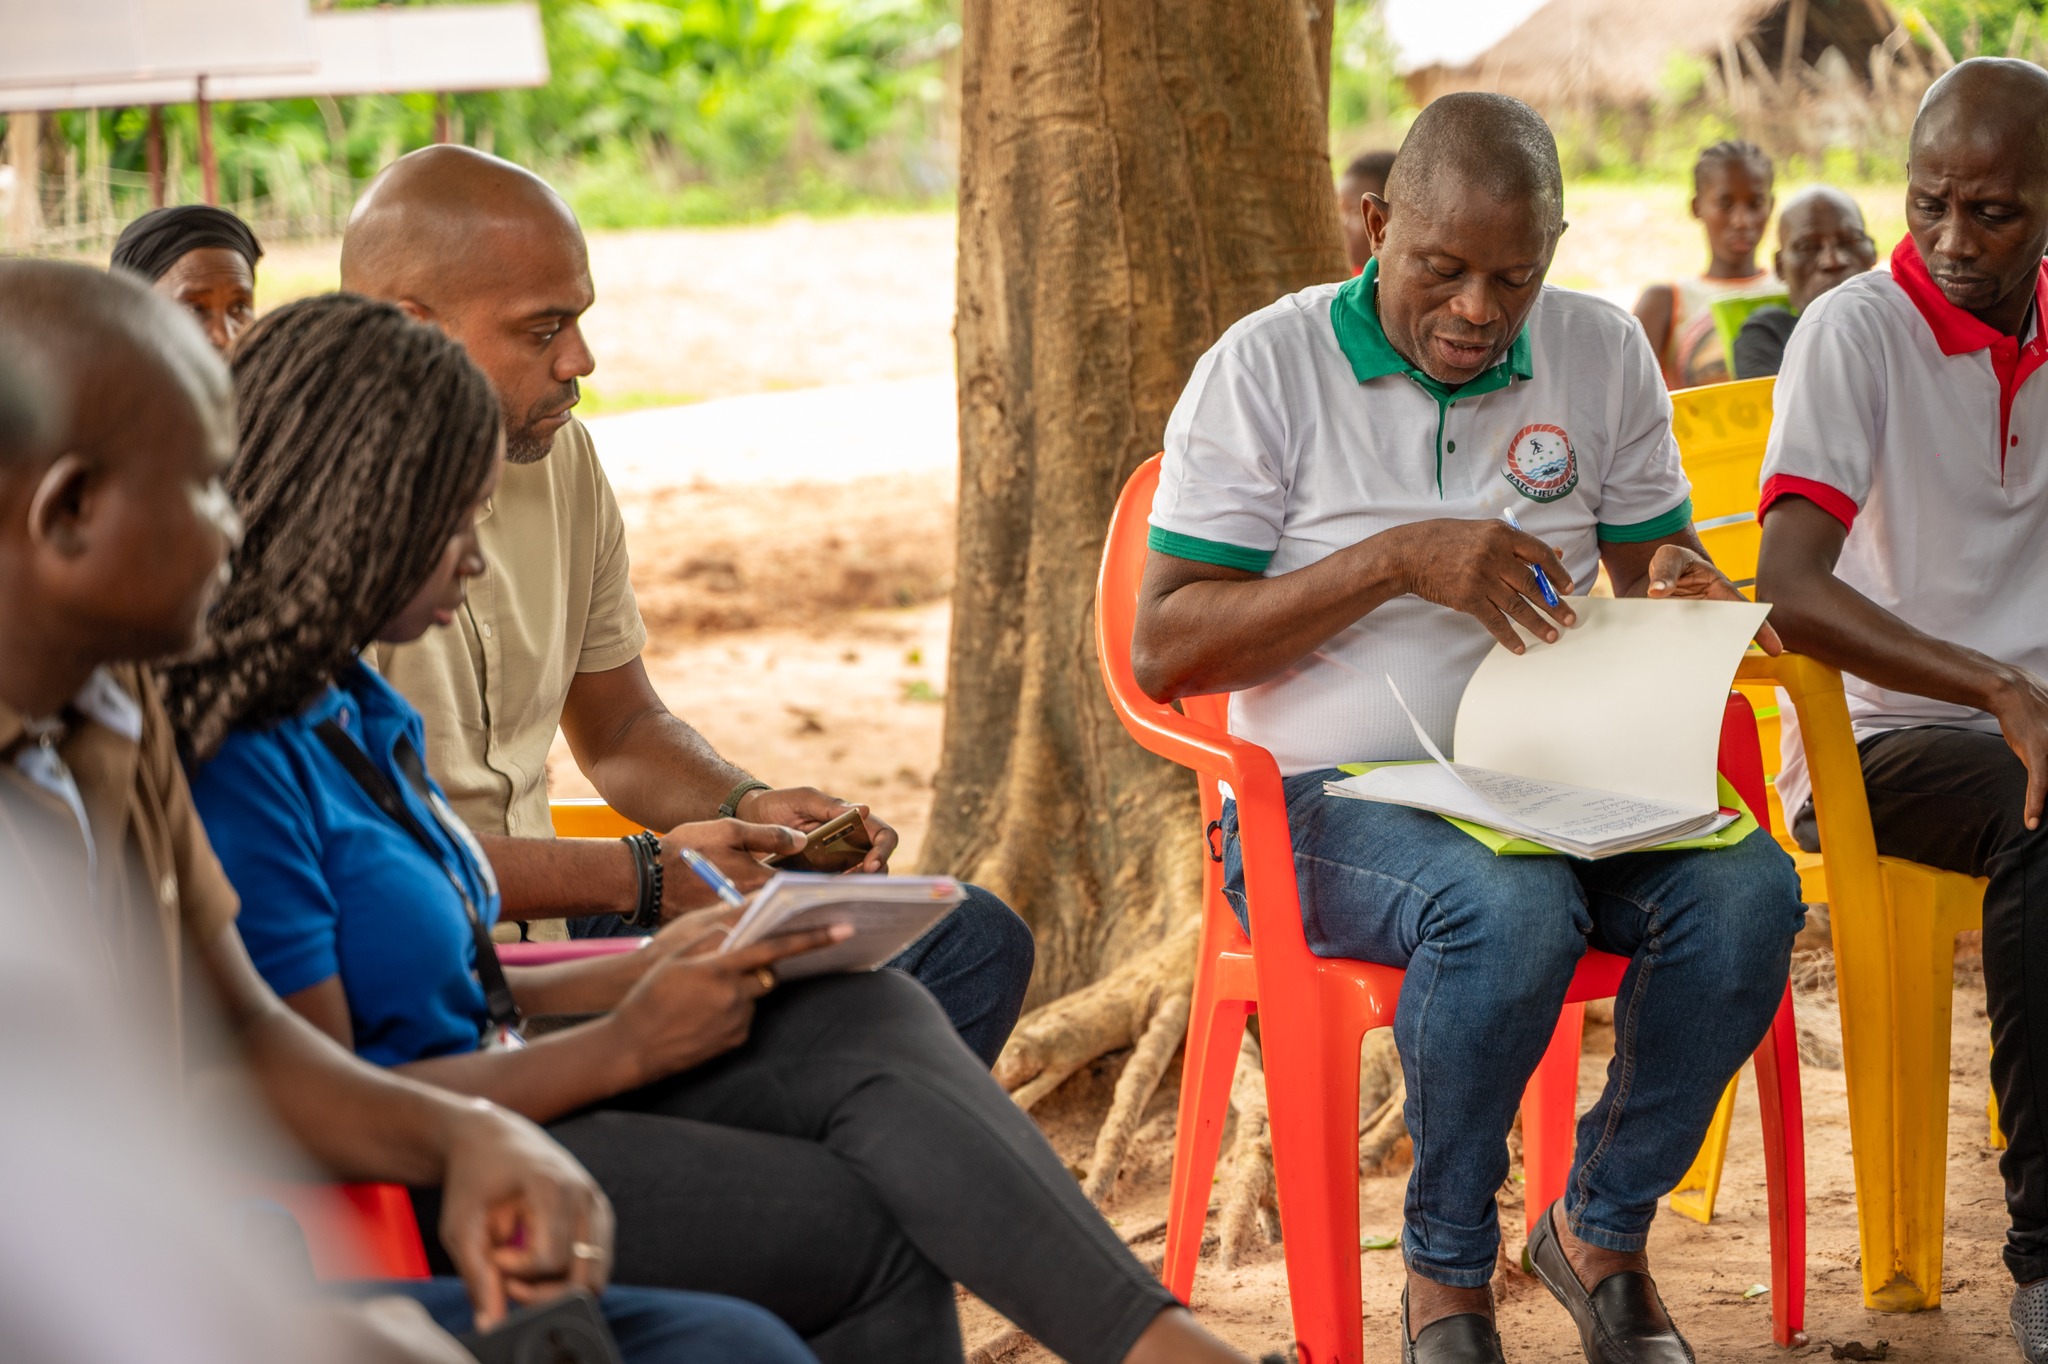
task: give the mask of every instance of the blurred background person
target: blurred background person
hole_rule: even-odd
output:
[[[156,292],[192,312],[217,350],[224,352],[255,317],[255,267],[264,252],[251,229],[235,213],[210,205],[190,204],[156,209],[138,218],[123,231],[112,252],[111,266],[138,273]]]
[[[1758,266],[1756,255],[1772,213],[1774,168],[1768,155],[1756,145],[1741,141],[1720,141],[1702,150],[1692,170],[1695,190],[1689,209],[1704,229],[1711,258],[1703,275],[1646,287],[1633,310],[1657,354],[1667,387],[1675,389],[1725,381],[1729,378],[1725,341],[1717,327],[1713,304],[1723,300],[1753,298],[1775,301],[1784,290],[1774,275]]]
[[[1797,320],[1812,301],[1847,279],[1874,268],[1877,253],[1859,206],[1851,196],[1833,187],[1819,186],[1798,193],[1783,209],[1778,220],[1779,248],[1773,258],[1773,269],[1786,286],[1787,304],[1762,306],[1743,322],[1733,349],[1733,378],[1747,379],[1776,375]]]
[[[1372,254],[1362,211],[1362,201],[1365,194],[1383,195],[1395,158],[1395,152],[1390,150],[1370,150],[1354,157],[1338,180],[1337,198],[1350,272],[1354,276],[1360,274]]]

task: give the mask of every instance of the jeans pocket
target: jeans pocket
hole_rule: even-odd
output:
[[[1221,854],[1223,873],[1222,892],[1242,928],[1249,936],[1248,902],[1245,896],[1242,850],[1240,841],[1236,805],[1232,799],[1223,803],[1218,822],[1221,834]]]

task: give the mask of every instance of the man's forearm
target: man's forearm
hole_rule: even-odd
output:
[[[520,921],[583,916],[600,913],[630,913],[638,906],[638,875],[631,850],[615,838],[528,838],[479,834],[478,840],[491,863],[501,891],[501,917]]]
[[[664,832],[678,825],[718,818],[720,803],[751,774],[722,758],[694,728],[664,708],[643,715],[586,771],[593,784],[613,809],[648,828]]]
[[[1299,570],[1270,578],[1247,575],[1209,576],[1180,583],[1154,583],[1154,572],[1183,571],[1185,563],[1156,559],[1141,590],[1141,610],[1132,656],[1139,683],[1154,697],[1167,698],[1241,690],[1271,679],[1321,647],[1328,639],[1403,592],[1398,557],[1384,539],[1376,536]]]
[[[1758,599],[1773,604],[1771,621],[1787,649],[1809,656],[1884,688],[1983,710],[1994,710],[2010,670],[1986,655],[1925,633],[1869,599],[1833,574],[1810,565],[1789,568],[1762,563],[1758,575]]]

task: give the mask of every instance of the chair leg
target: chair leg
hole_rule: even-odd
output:
[[[1299,1364],[1363,1364],[1363,1336],[1359,1233],[1358,1114],[1360,1033],[1318,1014],[1316,999],[1265,1002],[1261,1011],[1276,1187]]]
[[[1789,987],[1770,1031],[1754,1055],[1766,1166],[1771,1248],[1773,1338],[1780,1347],[1803,1345],[1806,1268],[1806,1199],[1802,1101],[1797,1036]]]
[[[2002,1130],[1996,1093],[1987,1089],[1987,1115],[1990,1147],[1994,1150],[2004,1150],[2007,1146],[2007,1140]]]
[[[1563,1007],[1549,1046],[1526,1087],[1522,1104],[1525,1235],[1550,1205],[1565,1193],[1573,1153],[1580,1057],[1582,1048],[1584,1004],[1574,1002]]]
[[[1893,1088],[1896,1138],[1894,1172],[1895,1250],[1872,1300],[1872,1265],[1865,1264],[1866,1301],[1882,1310],[1928,1310],[1940,1304],[1942,1270],[1955,928],[1946,922],[1935,872],[1886,862],[1884,877],[1893,924]]]
[[[1724,1170],[1726,1153],[1733,1117],[1739,1076],[1730,1080],[1719,1101],[1700,1149],[1691,1165],[1668,1197],[1672,1211],[1704,1224],[1710,1225]]]
[[[1192,1291],[1226,1116],[1231,1085],[1243,1035],[1252,1007],[1248,1001],[1199,999],[1188,1029],[1171,1177],[1162,1279],[1169,1290],[1185,1302]]]

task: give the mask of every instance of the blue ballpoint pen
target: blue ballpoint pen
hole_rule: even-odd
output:
[[[1532,565],[1531,570],[1534,575],[1543,600],[1548,607],[1555,608],[1560,607],[1560,600],[1543,570],[1539,567]],[[1502,514],[1504,520],[1512,527],[1518,530],[1522,528],[1512,509],[1508,507]]]
[[[747,903],[745,897],[731,881],[709,860],[692,848],[684,847],[679,850],[680,858],[714,893],[720,901],[732,908],[743,908]]]

